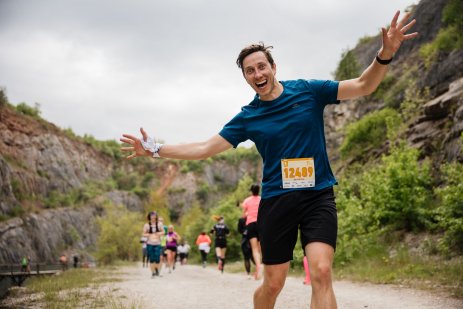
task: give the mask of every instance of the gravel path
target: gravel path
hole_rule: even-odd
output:
[[[249,279],[243,274],[221,273],[211,266],[204,269],[194,265],[179,266],[171,274],[163,272],[162,277],[151,279],[148,269],[140,267],[126,267],[121,270],[125,273],[123,281],[110,284],[111,289],[124,298],[124,302],[129,306],[134,304],[141,305],[145,308],[157,308],[182,309],[186,308],[205,309],[212,308],[235,309],[252,308],[252,300],[253,292],[261,282]],[[334,287],[339,309],[355,309],[359,308],[376,309],[398,309],[402,308],[413,309],[421,309],[425,308],[442,309],[463,308],[463,301],[434,295],[426,292],[402,288],[390,285],[359,284],[346,281],[336,281]],[[288,277],[285,286],[278,299],[275,308],[279,309],[308,308],[311,291],[311,287],[302,284],[302,278]]]

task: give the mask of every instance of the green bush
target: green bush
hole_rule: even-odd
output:
[[[355,78],[360,75],[360,67],[354,54],[354,50],[345,50],[341,55],[341,60],[338,65],[334,74],[334,78],[337,80],[343,80]]]
[[[432,63],[434,63],[439,52],[444,52],[448,53],[454,50],[463,48],[463,35],[461,35],[457,26],[450,26],[440,30],[438,34],[435,39],[431,42],[423,45],[420,49],[420,56],[423,58],[426,68],[430,67]]]
[[[419,114],[421,110],[420,107],[425,103],[431,99],[429,88],[427,87],[422,90],[418,89],[416,85],[416,81],[412,81],[408,87],[405,91],[405,97],[400,106],[400,111],[402,116],[404,120],[408,120]]]
[[[361,197],[365,207],[369,209],[374,220],[373,224],[379,228],[381,227],[390,226],[394,229],[404,229],[407,231],[412,231],[423,230],[429,222],[430,217],[429,204],[431,200],[431,182],[430,167],[427,162],[418,163],[419,154],[418,150],[406,146],[402,144],[398,147],[393,149],[390,155],[383,157],[381,165],[364,175],[361,190]]]
[[[432,219],[431,203],[432,199],[430,168],[427,162],[419,163],[419,152],[415,149],[406,146],[402,143],[397,147],[392,148],[391,154],[383,157],[381,162],[375,166],[353,167],[339,179],[340,186],[336,190],[339,224],[339,234],[337,256],[337,262],[348,262],[369,248],[374,248],[380,236],[395,230],[420,231],[429,226]]]
[[[459,254],[463,253],[463,164],[459,163],[452,163],[441,166],[441,170],[444,176],[444,186],[435,189],[436,195],[440,198],[441,202],[439,206],[436,210],[436,217],[437,227],[445,233],[440,246],[443,252],[447,254]]]
[[[235,149],[231,149],[212,157],[212,161],[224,160],[228,163],[233,165],[237,165],[243,161],[249,161],[256,165],[256,166],[260,163],[261,159],[260,155],[257,150],[255,146],[251,147],[252,148],[239,147]]]
[[[108,203],[105,207],[106,214],[96,220],[100,229],[100,233],[97,242],[97,249],[96,256],[99,263],[106,264],[111,264],[118,260],[135,261],[139,259],[141,250],[140,239],[143,223],[140,214],[128,211],[124,206],[120,205],[116,206]]]
[[[459,0],[450,0],[444,8],[442,16],[442,20],[446,26],[440,30],[436,37],[433,41],[422,46],[420,50],[420,54],[424,61],[427,68],[435,61],[439,52],[444,52],[448,53],[454,50],[463,48],[463,14],[461,13],[463,10],[463,1]]]
[[[384,99],[386,94],[394,85],[397,81],[396,77],[390,74],[387,74],[376,90],[372,95],[373,98],[377,100],[382,100]]]
[[[4,88],[0,87],[0,107],[6,106],[8,104],[8,100],[6,95],[5,90]]]
[[[339,63],[334,75],[336,80],[346,80],[358,77],[360,74],[360,68],[359,64],[358,64],[355,56],[353,50],[346,50],[342,53],[341,57],[341,61]]]
[[[377,148],[385,142],[389,136],[393,135],[397,130],[400,124],[400,117],[398,113],[392,109],[388,108],[374,112],[365,116],[358,121],[347,126],[346,130],[347,132],[340,148],[340,153],[343,158],[363,155],[366,150]]]
[[[179,162],[181,166],[180,171],[183,173],[193,172],[194,173],[202,173],[203,171],[204,165],[204,161],[202,160],[183,160]]]
[[[16,111],[22,114],[30,116],[34,118],[40,118],[40,113],[41,113],[39,109],[39,104],[36,103],[35,107],[32,107],[23,102],[21,103],[19,103],[16,107]]]

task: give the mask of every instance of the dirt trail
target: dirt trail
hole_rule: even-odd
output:
[[[212,308],[235,309],[252,308],[252,294],[261,282],[249,279],[243,274],[237,274],[221,273],[211,266],[204,269],[196,265],[179,266],[170,274],[165,272],[161,278],[151,279],[148,269],[140,267],[123,267],[123,281],[112,283],[110,287],[116,294],[126,297],[125,301],[128,306],[135,304],[141,305],[145,308],[157,308],[182,309],[186,308],[205,309]],[[402,308],[413,309],[421,309],[425,308],[442,309],[463,308],[463,301],[434,295],[426,292],[402,288],[390,285],[359,284],[346,281],[337,281],[334,285],[339,309],[398,309]],[[275,309],[309,308],[309,298],[311,294],[311,287],[302,285],[302,278],[288,277],[285,286],[278,298]]]

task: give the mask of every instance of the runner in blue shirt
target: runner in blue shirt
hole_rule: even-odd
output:
[[[382,28],[382,45],[369,67],[357,78],[342,81],[316,80],[303,80],[277,81],[276,76],[276,65],[270,52],[271,46],[266,46],[262,43],[248,46],[239,53],[237,63],[246,81],[256,93],[255,97],[216,135],[206,141],[179,145],[164,145],[156,142],[141,128],[142,138],[124,133],[120,141],[130,145],[122,147],[122,151],[132,152],[127,158],[146,156],[193,160],[205,159],[231,148],[249,139],[253,141],[263,159],[262,199],[259,207],[257,227],[261,244],[264,269],[264,280],[254,293],[254,308],[273,308],[278,295],[283,287],[300,229],[302,245],[310,263],[312,286],[311,308],[336,308],[336,301],[332,286],[332,267],[337,235],[337,216],[333,187],[336,181],[329,164],[325,142],[323,116],[324,107],[328,104],[336,104],[340,101],[365,96],[375,91],[387,72],[387,65],[405,40],[416,37],[418,33],[405,34],[414,25],[415,19],[408,23],[409,12],[398,22],[400,12],[398,10],[392,19],[389,29]]]

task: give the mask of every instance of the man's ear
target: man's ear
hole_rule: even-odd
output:
[[[272,72],[273,70],[274,75],[276,75],[276,63],[273,63],[272,68]]]

